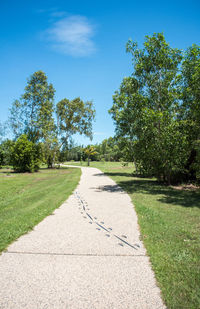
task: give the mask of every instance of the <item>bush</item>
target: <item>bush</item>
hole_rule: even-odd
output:
[[[3,157],[3,152],[0,146],[0,168],[2,168],[4,156]]]
[[[37,145],[30,141],[28,139],[26,134],[22,134],[17,140],[12,148],[12,155],[11,157],[14,170],[18,172],[32,172],[37,171],[39,170],[39,166],[41,162],[41,149],[40,145]]]
[[[6,166],[11,165],[11,156],[12,148],[14,144],[15,143],[11,140],[5,140],[5,141],[1,143],[0,148],[0,167],[2,166]]]

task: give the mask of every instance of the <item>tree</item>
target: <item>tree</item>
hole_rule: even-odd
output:
[[[180,50],[171,48],[165,40],[163,33],[159,33],[152,36],[146,36],[143,49],[139,49],[137,43],[130,41],[127,44],[127,52],[131,53],[133,58],[134,71],[131,77],[125,78],[122,83],[119,91],[115,92],[113,99],[113,105],[110,111],[116,126],[116,133],[129,139],[134,161],[141,172],[156,175],[159,179],[163,179],[170,183],[174,173],[182,172],[184,164],[187,158],[187,142],[179,129],[181,128],[181,123],[177,123],[177,117],[176,113],[179,102],[179,93],[177,87],[177,76],[182,58],[182,54]]]
[[[54,96],[55,90],[52,84],[48,84],[47,77],[43,71],[38,71],[33,74],[28,80],[28,84],[25,88],[25,92],[22,96],[23,106],[23,111],[25,118],[25,131],[29,137],[30,140],[34,142],[41,139],[45,140],[55,127],[53,116],[53,110]]]
[[[79,97],[72,100],[64,99],[57,103],[56,110],[57,117],[58,121],[58,131],[61,141],[61,145],[66,144],[73,135],[77,133],[82,134],[92,139],[92,122],[95,117],[95,110],[91,101],[83,102]]]
[[[15,100],[11,109],[11,115],[10,119],[13,130],[15,136],[21,135],[23,133],[27,134],[29,140],[33,142],[44,141],[55,128],[53,116],[54,106],[53,108],[54,100],[54,96],[55,90],[52,84],[48,84],[47,77],[43,71],[38,71],[33,74],[29,77],[25,91],[20,100]]]
[[[20,100],[15,100],[10,111],[10,121],[13,132],[16,139],[23,134],[27,135],[28,139],[34,143],[43,142],[43,149],[44,157],[50,168],[55,159],[57,147],[56,149],[55,145],[57,145],[56,140],[57,136],[56,129],[53,116],[54,108],[54,96],[55,90],[52,84],[48,84],[47,77],[43,71],[36,71],[28,80],[26,88],[25,86],[25,91]]]
[[[122,156],[122,152],[123,152],[119,147],[119,139],[114,138],[112,137],[107,138],[109,139],[104,139],[101,143],[101,144],[95,146],[95,147],[97,150],[98,151],[99,159],[107,161],[119,161]]]
[[[19,137],[15,143],[12,148],[12,153],[11,158],[14,170],[18,172],[33,172],[38,171],[41,161],[41,157],[40,144],[35,144],[31,141],[29,141],[27,135],[24,134]]]
[[[200,103],[199,105],[200,99],[200,47],[194,44],[186,50],[184,58],[181,69],[181,75],[180,79],[181,83],[181,90],[180,97],[182,101],[180,108],[180,117],[184,124],[190,150],[190,154],[187,163],[187,168],[191,178],[197,177],[196,178],[200,179]]]
[[[90,164],[90,157],[98,153],[96,151],[94,147],[95,146],[90,145],[92,146],[87,146],[84,150],[85,154],[87,155],[88,161],[88,167]]]
[[[5,165],[11,165],[11,158],[12,148],[14,144],[15,143],[11,140],[8,139],[6,140],[0,144],[0,166]]]
[[[14,136],[15,140],[19,138],[19,136],[23,134],[24,131],[25,133],[25,125],[24,114],[23,116],[24,111],[22,102],[19,101],[21,100],[15,100],[12,105],[11,109],[10,110],[9,120],[10,126]]]
[[[2,142],[6,134],[7,126],[7,122],[2,123],[1,121],[0,123],[0,144]]]
[[[133,148],[135,141],[141,132],[141,125],[142,127],[141,116],[144,108],[145,108],[147,99],[140,93],[140,89],[139,84],[136,78],[132,77],[125,77],[122,82],[119,91],[116,91],[113,97],[113,105],[109,112],[111,114],[116,126],[116,135],[118,140],[124,137],[128,141],[129,151],[129,157],[130,161],[135,162],[136,167],[137,169],[137,165],[135,160],[135,156]]]
[[[27,86],[25,87],[25,91],[20,100],[15,100],[10,111],[10,122],[16,140],[18,138],[23,134],[27,134],[28,140],[35,144],[42,143],[43,156],[49,167],[53,167],[59,152],[62,147],[67,145],[72,135],[79,133],[92,138],[92,122],[95,116],[95,111],[91,101],[83,102],[79,97],[71,101],[64,99],[57,103],[56,109],[54,107],[54,96],[55,90],[52,85],[47,82],[47,77],[43,71],[37,71],[28,80]],[[55,124],[53,114],[56,110],[57,119],[57,124]]]

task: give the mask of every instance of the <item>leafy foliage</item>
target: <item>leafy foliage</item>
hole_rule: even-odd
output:
[[[11,158],[12,148],[14,144],[15,143],[11,140],[5,140],[0,146],[0,167],[2,166],[11,165]]]
[[[185,129],[187,133],[187,137],[190,149],[190,155],[187,164],[188,172],[193,179],[194,175],[197,179],[200,179],[200,103],[199,105],[200,99],[200,47],[196,45],[193,45],[186,50],[184,60],[182,64],[181,73],[181,95],[182,103],[180,107],[180,117],[184,124]]]
[[[47,77],[43,71],[38,71],[33,74],[29,77],[25,91],[20,100],[15,100],[11,109],[11,116],[10,120],[14,133],[17,137],[23,133],[27,134],[28,138],[33,142],[36,142],[42,139],[45,140],[55,127],[53,116],[53,103],[55,90],[52,84],[48,84]]]
[[[93,147],[92,145],[87,147],[84,149],[85,154],[87,155],[88,161],[88,167],[90,164],[90,157],[96,155],[97,154],[97,150],[96,152],[94,145]]]
[[[56,137],[56,127],[54,121],[53,115],[54,109],[54,96],[55,90],[52,84],[48,84],[47,77],[43,71],[38,71],[29,77],[23,96],[22,95],[20,100],[15,100],[10,111],[10,121],[13,132],[16,139],[23,134],[27,134],[28,140],[36,144],[42,141],[43,145],[43,157],[46,162],[50,162],[50,166],[52,166],[52,161],[55,157],[56,153],[55,146],[54,148]]]
[[[40,163],[41,163],[41,153],[40,144],[35,144],[31,141],[29,141],[27,135],[24,134],[19,137],[15,143],[12,148],[12,153],[11,158],[14,170],[18,172],[33,172],[38,171]]]
[[[113,105],[109,112],[110,112],[115,123],[117,136],[121,136],[129,140],[129,148],[137,169],[142,173],[150,175],[154,175],[158,178],[170,183],[184,177],[187,172],[187,162],[190,154],[191,144],[191,137],[188,136],[188,120],[200,123],[198,118],[200,114],[197,106],[199,97],[198,87],[199,75],[199,49],[195,46],[188,50],[183,61],[183,56],[181,51],[170,47],[161,32],[152,36],[146,36],[143,49],[139,49],[137,43],[129,40],[127,44],[127,52],[132,53],[134,69],[132,76],[124,78],[120,87],[119,91],[116,91],[113,97]],[[180,73],[180,68],[182,62],[182,75]],[[199,129],[194,124],[196,131]],[[181,100],[184,100],[181,108]]]
[[[83,134],[88,137],[92,138],[92,122],[95,116],[95,111],[93,105],[91,101],[83,102],[79,97],[72,100],[64,99],[57,103],[56,110],[57,115],[58,119],[58,129],[62,139],[62,142],[65,143],[76,133]]]
[[[104,139],[101,143],[93,145],[88,145],[87,147],[81,146],[79,146],[72,142],[68,145],[65,146],[61,151],[59,155],[59,158],[62,162],[67,161],[73,160],[78,161],[83,161],[87,160],[88,156],[87,153],[88,149],[94,149],[94,150],[90,156],[90,160],[93,161],[116,161],[116,162],[124,160],[125,161],[131,161],[131,157],[128,146],[130,142],[126,139],[122,138],[115,139],[117,138],[109,137],[108,139]]]
[[[80,133],[92,138],[92,122],[95,116],[95,110],[91,101],[83,102],[79,97],[71,101],[67,99],[61,100],[54,108],[54,96],[55,90],[52,84],[47,83],[47,77],[43,71],[37,71],[28,80],[25,91],[20,100],[15,100],[10,111],[10,123],[16,140],[25,133],[29,141],[35,143],[35,148],[40,142],[41,146],[37,149],[42,149],[43,157],[43,161],[48,164],[48,167],[53,167],[57,159],[60,148],[68,146],[68,142],[73,134]],[[55,124],[54,113],[56,111],[58,124]]]
[[[6,122],[4,123],[0,122],[0,142],[2,142],[6,134],[7,127],[7,123]]]

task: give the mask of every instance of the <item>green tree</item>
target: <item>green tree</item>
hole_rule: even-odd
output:
[[[73,134],[79,133],[92,138],[92,122],[95,116],[95,111],[91,101],[84,102],[79,98],[70,101],[66,99],[61,100],[54,110],[54,96],[55,90],[52,85],[47,82],[47,77],[43,71],[37,71],[28,80],[27,86],[25,87],[25,91],[20,100],[15,100],[10,111],[10,123],[16,140],[18,138],[23,134],[27,134],[28,140],[36,144],[42,143],[43,157],[48,166],[49,167],[53,167],[61,149],[62,152],[62,147],[66,147]],[[55,124],[53,114],[55,110],[57,118],[57,124]]]
[[[87,156],[88,162],[88,167],[90,164],[90,160],[91,156],[93,156],[97,154],[97,153],[93,145],[89,146],[87,146],[84,150],[84,151]]]
[[[38,71],[33,74],[28,80],[27,86],[25,88],[25,92],[22,96],[23,106],[23,111],[25,118],[25,131],[29,137],[30,140],[34,142],[41,139],[45,141],[45,140],[49,135],[55,127],[53,116],[53,112],[54,96],[55,90],[52,84],[48,84],[47,77],[43,71]]]
[[[11,109],[11,115],[10,119],[12,128],[15,135],[18,136],[23,133],[27,134],[29,140],[33,142],[44,141],[55,128],[54,120],[53,116],[54,106],[54,96],[55,90],[52,84],[48,84],[47,77],[43,71],[38,71],[33,74],[29,77],[25,91],[20,100],[15,100]]]
[[[199,137],[200,135],[200,107],[199,103],[200,97],[200,86],[199,88],[200,80],[200,47],[194,44],[186,50],[184,58],[181,69],[182,94],[182,104],[181,108],[183,119],[188,119],[186,120],[192,121],[192,125],[195,126],[196,136]]]
[[[139,169],[143,172],[155,175],[160,179],[165,179],[169,184],[174,174],[182,171],[187,158],[187,143],[184,136],[180,130],[181,124],[177,123],[177,117],[176,113],[179,102],[179,93],[177,87],[177,76],[182,58],[182,54],[180,50],[171,48],[165,40],[163,33],[159,33],[152,36],[146,36],[143,49],[139,49],[137,43],[130,41],[127,44],[127,52],[131,52],[133,59],[134,71],[131,77],[125,78],[122,83],[119,91],[116,92],[113,98],[113,105],[110,110],[116,126],[116,133],[120,136],[126,137],[129,139],[134,161]]]
[[[11,108],[10,109],[9,121],[12,132],[15,140],[21,135],[22,135],[25,130],[25,121],[23,113],[24,111],[22,102],[19,100],[15,100],[13,103]]]
[[[11,158],[14,170],[18,172],[33,172],[38,171],[40,163],[41,163],[41,157],[40,144],[35,144],[31,141],[29,141],[27,136],[28,135],[24,134],[19,137],[15,143],[12,148],[12,153]]]
[[[114,138],[112,137],[107,138],[109,139],[104,139],[96,148],[98,151],[99,155],[99,159],[107,161],[119,161],[122,156],[122,152],[119,147],[119,139]]]
[[[12,148],[14,144],[15,143],[11,140],[8,140],[8,139],[4,141],[0,144],[0,166],[5,165],[11,165],[11,158]]]
[[[197,177],[196,178],[200,179],[200,103],[199,105],[200,99],[200,47],[194,44],[186,50],[183,61],[181,69],[181,78],[180,76],[181,84],[181,92],[180,97],[182,101],[180,108],[180,117],[184,123],[185,130],[187,137],[190,149],[190,153],[187,164],[187,168],[191,178]]]
[[[7,126],[8,126],[7,122],[0,122],[0,143],[3,141],[6,135],[7,130]]]
[[[43,71],[38,71],[33,74],[29,77],[25,91],[20,100],[15,100],[10,111],[10,121],[13,132],[16,139],[22,134],[26,134],[28,137],[28,139],[34,143],[43,142],[44,158],[50,168],[52,166],[56,156],[57,146],[56,148],[57,143],[56,142],[57,134],[53,116],[54,108],[54,96],[55,90],[52,84],[48,84],[47,77]]]
[[[92,122],[95,117],[95,110],[91,101],[83,102],[79,97],[72,100],[64,99],[57,103],[56,110],[57,117],[58,121],[58,131],[61,141],[61,145],[66,144],[73,135],[77,133],[82,134],[92,139]]]

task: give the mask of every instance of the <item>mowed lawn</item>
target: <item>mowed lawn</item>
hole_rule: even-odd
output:
[[[131,197],[136,209],[138,215],[141,232],[141,237],[144,242],[154,270],[158,284],[161,288],[163,300],[165,301],[168,309],[195,309],[200,308],[200,190],[182,190],[160,184],[154,179],[146,179],[133,176],[134,167],[130,163],[128,167],[122,167],[122,163],[91,162],[91,166],[99,168],[103,171],[121,186]]]
[[[79,181],[81,172],[80,169],[74,168],[62,168],[60,169],[42,169],[36,173],[23,173],[21,174],[12,172],[4,169],[0,170],[0,252],[20,236],[30,230],[48,215],[50,214],[65,201],[75,188]]]

